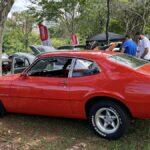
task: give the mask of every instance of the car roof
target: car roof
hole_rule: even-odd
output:
[[[69,50],[71,51],[61,51],[50,53],[45,53],[38,56],[38,58],[42,58],[54,56],[61,56],[74,57],[78,57],[90,59],[94,59],[105,58],[109,56],[115,55],[116,53],[109,51],[102,51],[96,50],[98,51],[89,50],[79,51],[75,51]]]

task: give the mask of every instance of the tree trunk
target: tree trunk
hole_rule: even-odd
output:
[[[4,25],[7,18],[8,13],[9,13],[12,6],[14,2],[14,0],[8,0],[6,1],[0,1],[0,75],[2,75],[2,51],[3,37]]]
[[[107,16],[106,29],[106,40],[109,45],[109,34],[108,31],[109,33],[109,29],[110,15],[110,0],[107,0]]]

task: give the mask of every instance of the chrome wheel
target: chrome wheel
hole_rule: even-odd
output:
[[[119,117],[116,111],[110,108],[101,108],[96,112],[95,117],[95,123],[98,129],[102,132],[106,134],[111,134],[116,132],[119,127],[120,123]]]

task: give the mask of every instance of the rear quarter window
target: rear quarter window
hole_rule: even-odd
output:
[[[100,72],[99,69],[98,65],[94,62],[89,60],[81,59],[77,59],[75,63],[74,69],[73,70],[72,77],[81,77],[93,75],[98,74]]]
[[[129,55],[124,54],[121,54],[117,55],[109,56],[108,59],[119,64],[126,66],[133,69],[137,69],[142,66],[149,63],[148,61],[137,58]]]

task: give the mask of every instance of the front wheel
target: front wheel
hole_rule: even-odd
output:
[[[127,128],[129,122],[129,118],[127,113],[121,106],[116,103],[109,101],[102,101],[92,106],[91,110],[90,108],[89,118],[90,124],[92,128],[95,132],[97,134],[102,137],[110,140],[114,140],[120,138],[125,132]]]

